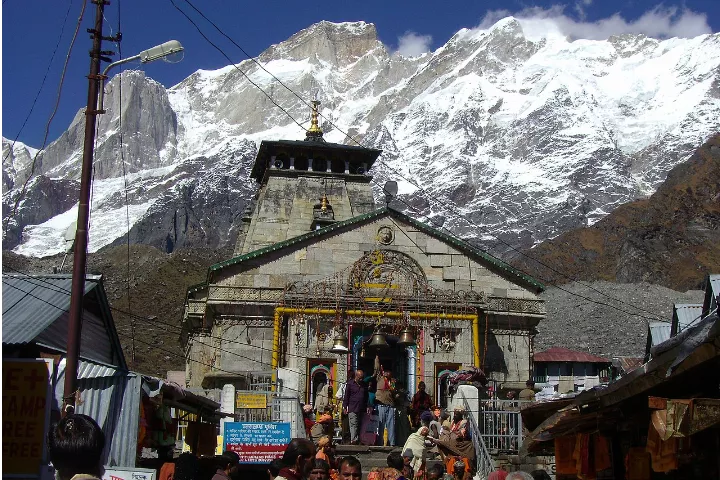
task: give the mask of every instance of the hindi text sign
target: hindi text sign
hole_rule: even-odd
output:
[[[236,408],[263,409],[267,407],[267,395],[264,393],[253,393],[237,392],[236,395]]]
[[[224,429],[224,442],[226,449],[236,452],[240,457],[240,463],[249,464],[268,463],[274,459],[281,457],[291,439],[290,428],[290,423],[268,422],[226,422]]]

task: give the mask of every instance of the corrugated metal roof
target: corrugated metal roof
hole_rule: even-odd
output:
[[[567,362],[590,363],[611,363],[611,361],[605,358],[593,355],[585,352],[575,351],[560,347],[553,347],[543,352],[535,353],[532,358],[536,362]]]
[[[699,321],[702,311],[702,304],[674,304],[674,315],[678,321],[678,333],[682,331],[690,325]]]
[[[666,322],[650,322],[649,327],[649,331],[651,342],[651,347],[659,344],[671,338],[671,324]]]
[[[107,441],[104,454],[106,466],[135,467],[141,396],[141,376],[134,373],[87,361],[80,361],[78,368],[78,388],[80,392],[80,398],[75,412],[88,415],[97,421],[104,431]],[[57,405],[61,405],[64,392],[65,361],[61,361],[55,389],[55,397]]]
[[[21,344],[31,342],[56,320],[68,311],[70,303],[70,295],[72,280],[70,275],[41,275],[31,276],[2,274],[2,341],[6,344]],[[85,285],[85,294],[96,287],[101,277],[96,275],[87,275]]]

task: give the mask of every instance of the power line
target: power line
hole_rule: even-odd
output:
[[[68,1],[68,7],[61,28],[60,35],[58,36],[58,40],[52,53],[40,86],[36,94],[29,111],[22,124],[18,132],[12,142],[9,150],[3,159],[3,164],[14,150],[14,147],[17,141],[25,127],[34,110],[36,104],[43,89],[57,51],[61,42],[72,5],[72,0]],[[6,4],[4,0],[2,5]]]
[[[18,207],[20,203],[23,199],[26,193],[28,183],[33,177],[37,160],[40,154],[46,146],[47,140],[49,133],[50,126],[57,112],[61,97],[63,85],[69,61],[83,18],[87,2],[87,0],[83,0],[81,11],[77,21],[76,27],[67,53],[61,74],[57,90],[56,101],[52,112],[46,124],[44,136],[41,148],[36,152],[31,165],[30,174],[23,184],[23,186],[15,202],[12,210],[5,221],[5,230],[7,231],[9,221],[16,216]]]
[[[225,52],[205,35],[197,24],[181,9],[177,5],[174,0],[169,0],[172,4],[197,30],[200,35],[212,46],[217,50],[232,64],[234,68],[238,70],[245,78],[249,82],[257,88],[278,108],[282,111],[300,127],[303,131],[307,130],[281,106],[277,102],[248,76],[239,66],[235,64]]]

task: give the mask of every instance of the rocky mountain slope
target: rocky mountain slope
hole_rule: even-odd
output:
[[[716,134],[694,153],[689,160],[672,169],[666,180],[651,197],[620,206],[609,215],[592,226],[567,232],[528,251],[515,262],[517,266],[549,283],[567,283],[570,279],[603,280],[622,283],[649,282],[682,291],[701,287],[706,274],[720,272],[720,134]],[[549,269],[533,260],[554,268]]]
[[[96,156],[90,241],[91,252],[116,243],[130,225],[130,239],[169,252],[185,247],[221,247],[234,243],[237,220],[255,188],[247,174],[261,139],[303,139],[303,131],[244,77],[248,77],[305,126],[310,112],[297,95],[308,101],[317,90],[322,104],[323,125],[328,141],[352,143],[345,133],[367,146],[385,150],[374,170],[377,186],[390,178],[401,181],[401,194],[420,210],[412,215],[446,217],[446,226],[463,236],[486,240],[498,235],[511,245],[528,247],[578,226],[593,224],[621,204],[652,193],[670,169],[687,158],[702,141],[720,129],[720,34],[660,41],[639,35],[614,36],[606,41],[570,40],[553,34],[529,38],[518,19],[505,18],[487,30],[461,30],[436,51],[409,59],[390,52],[378,39],[374,26],[363,22],[336,24],[322,21],[265,50],[257,59],[292,92],[250,60],[214,71],[199,71],[168,90],[139,72],[124,72],[121,99],[116,76],[107,86],[106,110],[100,121]],[[77,187],[84,115],[81,110],[65,133],[38,155],[36,174],[12,219],[10,213],[30,168],[18,145],[3,162],[3,248],[31,256],[51,255],[64,250],[63,233],[77,215],[72,203]],[[469,217],[473,226],[448,211],[448,204]]]

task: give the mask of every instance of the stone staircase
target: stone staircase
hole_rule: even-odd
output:
[[[335,454],[337,458],[351,455],[356,457],[361,462],[363,475],[363,480],[367,480],[367,475],[371,469],[377,467],[382,468],[387,466],[387,456],[392,452],[401,453],[401,447],[368,446],[362,445],[336,445],[335,450]],[[440,463],[439,460],[427,460],[427,467],[435,463]]]
[[[335,454],[337,458],[348,456],[354,456],[361,462],[363,475],[363,480],[367,479],[367,475],[373,467],[387,467],[387,456],[394,451],[400,453],[401,447],[368,446],[362,445],[337,445],[335,448]]]

